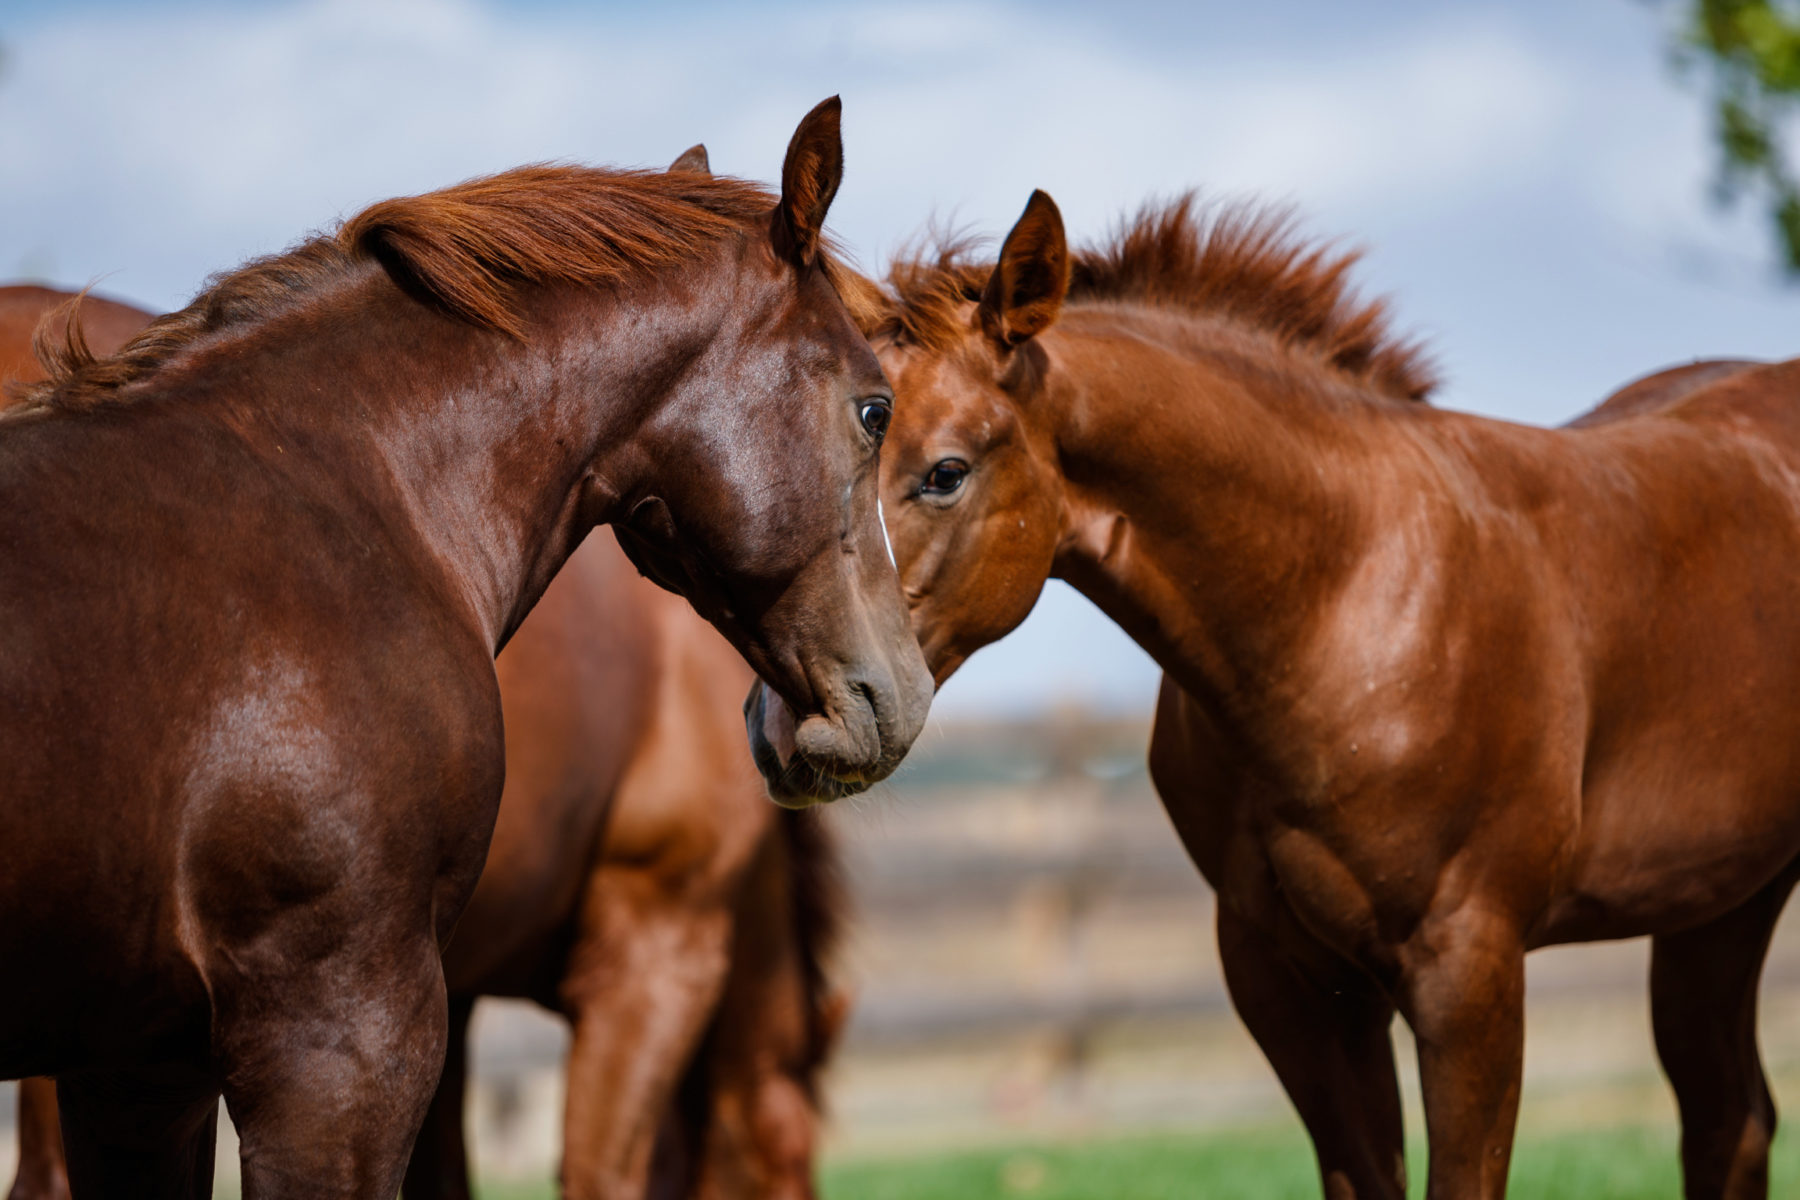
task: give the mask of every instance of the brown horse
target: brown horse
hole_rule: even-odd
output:
[[[1403,1196],[1401,1108],[1388,1029],[1397,1009],[1417,1033],[1435,1200],[1503,1195],[1519,1096],[1525,951],[1545,944],[1652,935],[1655,1041],[1683,1113],[1683,1165],[1689,1198],[1763,1196],[1774,1112],[1755,1046],[1756,985],[1769,934],[1794,881],[1800,836],[1800,364],[1703,364],[1640,383],[1571,428],[1545,431],[1423,405],[1431,379],[1415,351],[1390,339],[1379,306],[1354,302],[1345,283],[1351,259],[1298,242],[1284,223],[1241,209],[1203,220],[1187,201],[1146,213],[1106,248],[1071,255],[1054,204],[1037,193],[990,266],[956,253],[895,266],[891,311],[871,331],[899,398],[883,465],[885,507],[917,629],[938,679],[1022,619],[1049,575],[1067,578],[1147,649],[1166,670],[1150,756],[1154,780],[1195,862],[1219,893],[1218,938],[1229,990],[1311,1133],[1330,1198]]]
[[[536,167],[369,209],[336,233],[222,278],[185,311],[159,319],[112,358],[95,361],[72,339],[53,377],[0,420],[0,835],[10,867],[0,881],[0,962],[31,971],[36,987],[0,993],[0,1075],[56,1074],[71,1181],[79,1194],[203,1195],[209,1184],[217,1099],[222,1093],[240,1134],[246,1195],[392,1196],[442,1069],[447,1021],[441,950],[480,874],[504,779],[495,655],[590,526],[613,522],[633,559],[715,622],[767,683],[757,732],[789,744],[780,789],[856,790],[890,771],[921,725],[931,686],[909,634],[876,514],[875,452],[891,407],[884,380],[836,290],[821,224],[842,172],[835,100],[803,120],[790,146],[778,201],[749,184],[700,176]]]
[[[575,1029],[563,1170],[565,1196],[621,1196],[643,1192],[658,1112],[716,1131],[706,1143],[711,1172],[740,1182],[728,1195],[773,1198],[810,1195],[817,1078],[844,1010],[821,971],[842,907],[829,889],[836,853],[818,822],[771,807],[744,747],[740,702],[750,679],[742,660],[681,601],[640,580],[605,533],[596,531],[570,559],[496,662],[506,726],[508,773],[487,865],[444,957],[452,1017],[447,1069],[415,1149],[404,1192],[412,1198],[470,1195],[462,1131],[466,1020],[478,994],[527,996],[568,1016]],[[69,1196],[51,1081],[21,1083],[18,1171],[8,1200],[56,1200]],[[22,361],[13,383],[42,377],[29,349],[35,322],[77,298],[45,287],[0,287],[0,362]],[[90,349],[108,355],[148,323],[153,314],[116,302],[85,299],[77,311]],[[704,148],[694,147],[671,169],[705,169]],[[684,1113],[671,1112],[676,1081],[689,1076]],[[738,1137],[744,1111],[770,1113]],[[731,1004],[720,1006],[730,964]],[[695,1056],[708,1022],[707,1056]],[[619,706],[619,695],[640,697],[638,706]]]

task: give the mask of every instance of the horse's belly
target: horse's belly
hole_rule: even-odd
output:
[[[1652,758],[1591,782],[1584,801],[1581,831],[1567,872],[1535,941],[1539,944],[1641,936],[1695,927],[1737,907],[1774,879],[1800,852],[1800,781],[1760,778],[1735,767],[1677,773]]]
[[[55,920],[12,904],[0,911],[0,925],[11,925],[0,937],[0,962],[8,967],[0,996],[0,1079],[55,1073],[101,1062],[153,1062],[177,1059],[202,1060],[206,1052],[210,1012],[204,987],[194,970],[171,948],[172,933],[154,921],[98,920],[74,897],[66,897]]]

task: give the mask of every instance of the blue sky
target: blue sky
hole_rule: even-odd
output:
[[[460,0],[324,0],[248,6],[0,2],[0,163],[0,278],[36,277],[172,308],[210,272],[280,247],[373,201],[544,158],[660,166],[696,139],[707,142],[717,171],[771,179],[796,119],[825,94],[842,93],[848,168],[832,226],[871,268],[934,215],[1000,235],[1036,186],[1055,195],[1076,238],[1096,238],[1144,199],[1188,188],[1293,204],[1310,229],[1366,248],[1363,287],[1392,297],[1401,326],[1426,337],[1447,378],[1440,404],[1538,424],[1566,420],[1630,377],[1694,356],[1787,357],[1800,343],[1800,293],[1775,281],[1756,214],[1719,212],[1707,198],[1711,156],[1701,98],[1667,68],[1661,8],[1638,2],[1143,3],[1017,5],[1004,3],[499,5]],[[1145,709],[1154,697],[1156,668],[1078,597],[1056,585],[1019,633],[975,657],[939,699],[944,714],[1027,710],[1083,699],[1112,708]]]

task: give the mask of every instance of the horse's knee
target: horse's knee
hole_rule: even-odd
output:
[[[434,945],[428,953],[396,955],[385,963],[356,962],[298,977],[279,986],[257,981],[230,997],[214,1041],[224,1071],[226,1105],[238,1130],[246,1194],[265,1196],[391,1196],[399,1192],[410,1151],[440,1081],[448,1039],[448,1005]],[[360,971],[357,1003],[332,1002],[331,994],[352,971]]]

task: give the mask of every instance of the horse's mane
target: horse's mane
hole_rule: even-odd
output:
[[[819,1079],[835,1044],[842,1013],[835,1010],[840,1001],[830,979],[828,964],[840,940],[844,924],[847,899],[843,885],[837,844],[820,812],[784,809],[777,817],[787,844],[787,857],[797,952],[805,991],[807,1044],[800,1081],[816,1105],[822,1104]]]
[[[1168,203],[1146,205],[1105,244],[1073,253],[1068,302],[1133,301],[1223,317],[1269,333],[1284,345],[1320,357],[1331,366],[1384,393],[1423,402],[1438,381],[1420,346],[1392,336],[1385,302],[1360,300],[1351,289],[1350,272],[1360,256],[1302,236],[1288,211],[1253,204],[1203,205],[1189,192]],[[938,235],[928,249],[904,254],[889,267],[889,305],[863,329],[871,337],[883,335],[941,352],[956,344],[969,329],[965,305],[978,299],[994,264],[976,257],[974,238]]]
[[[46,319],[36,347],[49,379],[20,391],[23,402],[88,408],[153,372],[183,348],[210,334],[269,318],[289,307],[295,298],[375,260],[412,293],[473,325],[519,336],[522,328],[513,304],[515,287],[524,284],[606,285],[650,273],[693,257],[723,239],[767,221],[775,199],[756,183],[692,172],[622,171],[537,164],[470,181],[440,191],[377,203],[330,232],[213,278],[186,308],[157,319],[110,358],[96,359],[81,336],[79,321]],[[828,253],[822,261],[854,310],[859,291]]]

